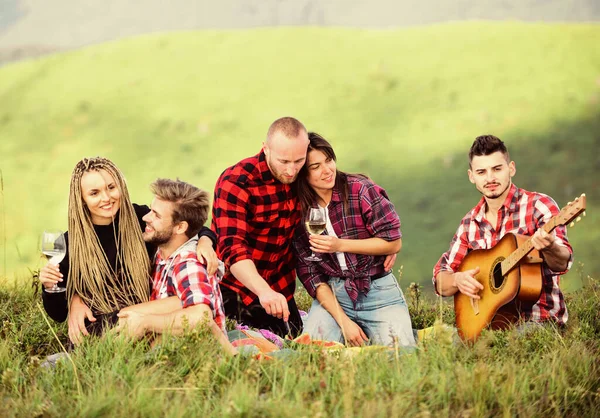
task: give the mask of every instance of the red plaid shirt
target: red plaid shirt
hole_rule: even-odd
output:
[[[394,241],[401,238],[400,219],[384,189],[380,187],[367,178],[348,174],[348,211],[345,215],[340,192],[334,188],[331,201],[328,206],[329,217],[336,235],[340,238],[347,239],[365,239],[375,237],[381,238],[387,241]],[[353,302],[357,300],[360,293],[367,294],[370,288],[371,276],[383,274],[385,256],[373,256],[350,253],[344,253],[347,269],[342,271],[335,253],[318,255],[324,261],[312,262],[304,259],[311,254],[307,232],[302,224],[297,229],[294,241],[294,247],[298,254],[298,276],[309,294],[315,299],[317,286],[328,281],[330,277],[336,277],[345,278],[345,288]]]
[[[225,316],[222,298],[218,282],[218,278],[214,275],[209,276],[204,265],[199,262],[196,255],[197,239],[191,239],[183,245],[166,260],[162,258],[158,250],[155,255],[152,271],[152,290],[150,300],[157,300],[172,296],[178,296],[182,303],[183,308],[199,304],[205,304],[210,307],[216,324],[226,333],[225,324]]]
[[[295,257],[291,247],[294,231],[300,220],[299,203],[295,193],[290,185],[283,184],[274,178],[266,162],[264,152],[252,156],[225,170],[216,183],[212,216],[212,229],[218,235],[217,254],[225,263],[226,273],[221,284],[239,294],[244,304],[248,305],[258,298],[229,272],[230,266],[240,261],[248,259],[253,261],[259,273],[272,289],[283,294],[289,301],[293,296],[295,289]]]
[[[527,191],[512,185],[504,203],[498,212],[498,224],[501,228],[497,231],[485,218],[486,203],[484,198],[463,218],[450,244],[450,249],[441,256],[433,271],[433,283],[435,288],[437,274],[441,271],[455,272],[468,252],[474,249],[490,249],[508,232],[530,236],[553,217],[559,213],[559,208],[552,198],[546,195]],[[568,242],[565,226],[560,226],[555,229],[558,244],[566,247],[571,252],[571,257],[565,271],[555,272],[549,269],[544,262],[542,266],[542,293],[538,302],[529,310],[523,312],[526,320],[540,322],[552,319],[563,325],[568,319],[568,314],[562,293],[559,287],[560,276],[568,271],[572,265],[572,247]]]

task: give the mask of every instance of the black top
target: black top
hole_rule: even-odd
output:
[[[112,268],[117,274],[118,279],[123,277],[120,273],[122,269],[120,265],[117,265],[117,247],[115,239],[116,237],[115,231],[118,231],[119,214],[117,215],[114,222],[108,225],[93,225],[102,247]],[[68,310],[66,292],[56,293],[50,293],[42,291],[43,304],[46,311],[51,318],[58,322],[64,322],[68,315]],[[61,287],[66,287],[68,279],[69,265],[68,240],[68,231],[64,234],[67,245],[67,251],[65,256],[59,265],[59,269],[63,276],[63,281],[57,284]],[[134,209],[142,232],[145,227],[145,223],[142,219],[150,210],[149,206],[133,204]],[[207,227],[203,227],[199,232],[199,236],[208,236],[213,242],[213,248],[216,244],[216,234]],[[155,245],[146,243],[146,247],[150,260],[152,260],[157,249]],[[94,312],[95,317],[99,320],[96,312]]]

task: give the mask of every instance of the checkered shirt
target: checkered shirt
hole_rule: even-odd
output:
[[[361,176],[347,175],[348,185],[348,202],[347,213],[344,213],[343,203],[339,190],[334,188],[331,201],[328,206],[329,217],[336,235],[343,239],[365,239],[375,237],[381,238],[387,241],[394,241],[401,238],[400,219],[393,205],[389,199],[384,189],[374,183],[369,179]],[[385,256],[373,256],[350,253],[343,253],[346,261],[347,270],[341,269],[335,253],[318,255],[324,261],[312,262],[304,259],[311,254],[307,230],[301,224],[297,229],[294,241],[294,246],[298,256],[298,265],[297,270],[298,276],[309,294],[315,299],[317,286],[328,281],[330,277],[336,277],[345,278],[345,288],[353,302],[357,301],[359,293],[367,294],[370,288],[371,276],[383,274]]]
[[[200,263],[196,255],[197,239],[191,239],[183,245],[166,260],[162,258],[158,250],[155,255],[152,271],[152,290],[150,300],[157,300],[176,295],[181,301],[183,308],[199,304],[204,304],[210,307],[216,324],[225,332],[225,315],[221,293],[218,285],[219,279],[215,274],[209,276],[204,265]]]
[[[505,201],[498,212],[498,220],[499,230],[495,229],[485,218],[486,203],[484,197],[462,220],[450,244],[449,250],[441,256],[433,271],[433,283],[435,288],[437,274],[441,271],[455,272],[468,252],[474,249],[489,249],[495,246],[507,232],[530,236],[553,217],[559,213],[559,208],[553,199],[546,195],[534,192],[529,192],[512,184]],[[555,230],[558,245],[564,246],[570,251],[571,255],[569,262],[565,271],[557,272],[550,270],[544,262],[542,266],[542,291],[540,299],[533,307],[523,312],[525,319],[537,322],[553,320],[562,325],[568,320],[568,314],[563,295],[559,287],[560,276],[568,271],[572,264],[572,248],[568,241],[565,226],[559,226]]]
[[[290,185],[283,184],[273,177],[266,162],[265,155],[262,151],[258,154],[242,161],[224,171],[216,183],[212,216],[212,228],[218,236],[217,255],[225,262],[226,272],[221,284],[239,294],[243,303],[248,305],[258,298],[233,276],[230,270],[230,266],[242,260],[253,260],[258,272],[274,291],[281,293],[289,300],[293,297],[295,289],[295,257],[291,247],[294,231],[300,220],[300,212],[298,200],[294,191]]]

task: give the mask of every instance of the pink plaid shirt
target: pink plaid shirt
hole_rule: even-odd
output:
[[[437,274],[441,271],[455,272],[468,252],[475,249],[491,249],[508,232],[530,236],[553,217],[559,213],[559,208],[552,198],[546,195],[518,188],[513,184],[510,189],[505,201],[498,212],[497,231],[485,218],[486,203],[484,198],[463,218],[450,244],[449,250],[441,256],[433,271],[433,283],[435,288]],[[562,325],[568,320],[568,314],[563,295],[559,287],[560,276],[568,271],[572,265],[572,248],[568,241],[565,226],[560,226],[555,229],[557,243],[566,247],[571,252],[571,258],[565,271],[559,272],[552,271],[543,263],[542,268],[542,293],[537,303],[523,313],[526,320],[541,322],[551,319]]]
[[[176,251],[165,261],[158,250],[155,255],[152,273],[152,289],[150,301],[177,295],[181,301],[183,308],[199,304],[205,304],[210,307],[216,324],[225,332],[225,315],[221,293],[218,284],[219,280],[216,275],[209,276],[204,265],[199,262],[196,253],[197,239],[190,239]]]
[[[373,237],[377,237],[390,242],[402,238],[400,218],[385,190],[366,177],[348,174],[348,213],[344,213],[343,203],[340,191],[334,188],[329,206],[329,215],[334,231],[339,238],[348,239],[365,239]],[[345,278],[345,288],[349,296],[355,304],[360,294],[368,294],[371,283],[371,276],[384,274],[384,265],[385,256],[373,256],[350,253],[344,253],[347,270],[342,270],[335,254],[320,254],[322,262],[306,262],[305,257],[311,254],[308,236],[304,225],[299,225],[293,242],[295,250],[298,255],[297,275],[311,297],[316,298],[316,289],[319,284],[328,282],[331,277]]]

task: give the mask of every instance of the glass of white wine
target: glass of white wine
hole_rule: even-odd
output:
[[[319,235],[325,231],[326,227],[326,216],[325,209],[320,207],[315,208],[310,208],[306,216],[305,225],[307,230],[309,234],[314,235]],[[305,257],[305,260],[310,261],[321,261],[322,259],[314,254],[311,250],[311,256]]]
[[[66,245],[64,236],[62,231],[48,230],[43,232],[41,239],[41,251],[48,259],[51,264],[57,265],[62,261],[66,254]],[[49,293],[60,293],[66,291],[66,287],[60,287],[54,283],[53,287],[43,289]]]

